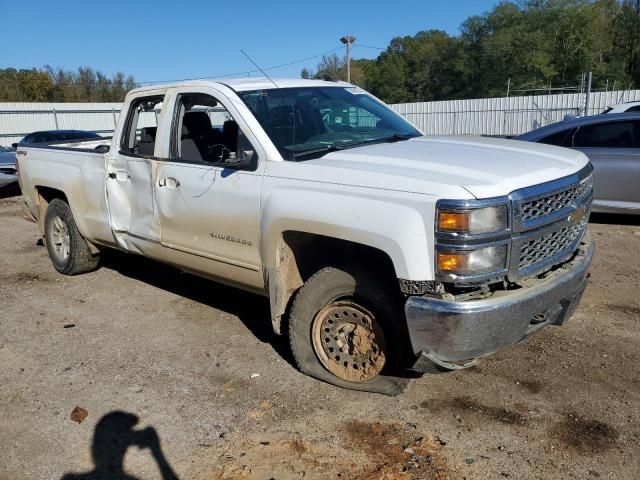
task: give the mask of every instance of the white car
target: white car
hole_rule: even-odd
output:
[[[302,372],[338,386],[389,394],[400,393],[408,381],[407,370],[431,372],[469,367],[481,357],[518,342],[548,325],[561,325],[571,317],[585,288],[594,247],[586,231],[592,197],[592,166],[582,152],[547,145],[477,137],[429,137],[367,92],[345,82],[294,79],[275,81],[251,78],[220,82],[196,81],[136,89],[128,94],[111,145],[31,145],[18,147],[19,177],[28,218],[38,222],[54,268],[64,275],[80,274],[98,268],[101,251],[110,247],[169,263],[186,271],[269,297],[271,313],[254,320],[269,322],[277,334],[288,335],[294,360]],[[202,335],[216,335],[213,324]]]
[[[605,109],[602,113],[603,114],[628,113],[626,112],[640,112],[640,101],[632,101],[610,106]]]
[[[14,150],[0,146],[0,188],[17,182],[16,169],[16,154]]]

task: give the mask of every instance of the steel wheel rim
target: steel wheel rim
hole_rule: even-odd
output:
[[[69,230],[65,222],[60,216],[57,216],[52,219],[51,240],[53,250],[57,258],[64,261],[68,259],[70,254],[70,237]]]
[[[383,369],[386,362],[386,350],[384,337],[381,327],[371,312],[354,301],[344,300],[331,302],[317,313],[312,324],[312,341],[315,353],[323,366],[334,375],[341,379],[352,382],[364,382],[376,377]]]

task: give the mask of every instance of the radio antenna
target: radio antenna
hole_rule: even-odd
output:
[[[255,62],[251,58],[243,49],[239,50],[250,60],[252,64],[260,70],[264,76],[274,84],[276,88],[280,88],[274,80]]]

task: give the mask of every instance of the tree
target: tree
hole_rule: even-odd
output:
[[[119,102],[123,100],[127,92],[137,86],[134,78],[118,72],[111,79],[104,74],[89,67],[80,67],[77,72],[67,71],[59,68],[55,69],[50,66],[46,66],[41,69],[27,69],[17,70],[13,68],[0,69],[0,101],[49,102]]]
[[[629,76],[631,81],[637,85],[640,85],[640,0],[624,0],[618,13],[615,17],[614,24],[615,37],[614,44],[615,50],[621,54],[625,67],[626,72]]]
[[[397,37],[373,60],[352,60],[352,79],[387,102],[427,101],[504,95],[508,79],[516,90],[578,85],[584,72],[593,71],[593,88],[601,88],[608,84],[640,87],[640,0],[514,0],[500,2],[491,11],[467,18],[460,27],[460,34],[455,36],[436,30],[422,31],[413,36]],[[340,79],[344,78],[344,62],[335,54],[319,64],[315,78],[322,78],[325,74]]]
[[[317,71],[313,78],[323,79],[328,77],[333,80],[341,80],[346,81],[347,77],[346,70],[346,63],[345,59],[339,57],[335,53],[328,55],[323,55],[322,60],[317,67]]]

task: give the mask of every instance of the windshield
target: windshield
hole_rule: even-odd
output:
[[[285,160],[300,160],[319,157],[331,151],[359,146],[365,144],[403,140],[421,135],[416,129],[400,116],[358,87],[300,87],[239,92],[239,95],[260,123]]]

